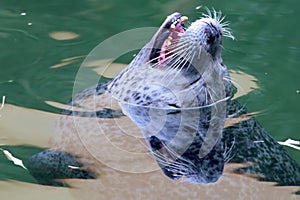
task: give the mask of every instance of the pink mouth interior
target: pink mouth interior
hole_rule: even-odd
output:
[[[174,52],[172,52],[176,47],[177,44],[179,40],[182,36],[185,31],[182,23],[180,22],[179,22],[174,26],[176,27],[170,30],[172,31],[169,36],[164,42],[161,48],[161,50],[158,61],[159,65],[165,65],[168,61],[169,58],[171,58]]]

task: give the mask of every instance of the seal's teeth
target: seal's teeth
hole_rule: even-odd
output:
[[[188,17],[187,16],[183,16],[181,17],[180,18],[180,22],[183,22],[188,20]]]
[[[170,46],[172,43],[172,39],[174,39],[170,36],[169,36],[166,41],[166,46]]]
[[[166,48],[170,48],[172,44],[171,40],[170,42],[169,40],[166,46],[168,47]]]
[[[175,29],[176,25],[175,27],[175,24],[172,24],[170,27],[171,30]]]

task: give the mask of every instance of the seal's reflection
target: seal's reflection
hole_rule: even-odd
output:
[[[287,153],[259,124],[254,117],[243,117],[248,113],[245,107],[236,100],[230,100],[228,103],[228,113],[232,118],[227,118],[228,125],[223,130],[221,139],[216,145],[222,154],[220,158],[222,158],[219,164],[220,168],[214,176],[217,180],[221,174],[223,169],[223,164],[227,165],[231,163],[241,163],[246,165],[235,170],[234,173],[251,175],[262,181],[276,182],[280,185],[292,185],[296,186],[300,184],[300,169],[298,165]],[[81,150],[80,145],[85,138],[91,141],[96,140],[96,138],[90,138],[89,132],[77,139],[74,133],[67,133],[59,127],[64,134],[54,138],[57,142],[53,142],[53,149],[46,152],[37,154],[30,159],[31,161],[27,167],[37,179],[43,184],[51,184],[50,179],[73,178],[96,178],[97,173],[91,165],[96,162],[91,160],[91,156],[86,154],[80,154],[81,157],[71,156],[67,156],[73,159],[65,159],[65,155],[78,154]],[[166,144],[156,135],[152,135],[147,138],[147,142],[152,152],[163,172],[172,179],[176,179],[184,175],[183,172],[192,173],[186,170],[193,168],[195,163],[190,162],[194,157],[199,156],[199,151],[194,151],[183,144],[184,153],[180,154],[176,157],[166,148]],[[81,106],[92,99],[105,100],[105,89],[108,84],[101,84],[93,88],[93,92],[89,94],[85,92],[77,99],[72,100],[69,105],[77,105],[82,111],[63,110],[62,124],[66,124],[67,116],[78,117],[86,116],[87,111],[89,113],[88,106],[86,112]],[[92,117],[83,117],[89,120],[96,119],[100,119],[118,120],[125,117],[116,106],[111,109],[101,107]],[[199,171],[204,172],[210,169],[202,167],[203,162],[199,161],[197,166]],[[118,127],[119,132],[115,132],[113,127],[109,127],[118,137],[122,137],[122,128]],[[164,159],[174,159],[168,165]],[[98,151],[102,151],[103,146],[97,146]],[[129,140],[125,141],[121,138],[124,143],[131,144]],[[35,173],[37,169],[44,173]],[[209,160],[214,161],[208,153]],[[186,181],[194,182],[191,178]],[[208,162],[206,167],[213,163]],[[204,175],[198,172],[199,177]],[[241,116],[242,120],[234,120],[239,118]],[[115,123],[115,127],[121,124]],[[230,123],[231,119],[235,123]],[[83,158],[86,155],[88,159]],[[163,160],[161,155],[165,156]],[[97,178],[101,179],[101,175]],[[89,153],[94,153],[90,150]],[[113,151],[110,155],[113,156]],[[55,159],[52,158],[55,154]]]
[[[137,125],[141,130],[151,152],[154,156],[165,175],[171,179],[176,180],[181,178],[184,181],[200,184],[204,184],[216,182],[222,174],[224,165],[223,150],[221,143],[221,134],[216,122],[213,132],[209,130],[213,119],[212,112],[214,105],[195,108],[184,109],[180,108],[172,108],[167,109],[136,105],[123,103],[122,108],[127,108],[127,114]],[[223,120],[221,119],[221,126],[223,126]]]

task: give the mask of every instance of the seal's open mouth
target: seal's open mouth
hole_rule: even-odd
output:
[[[189,17],[183,16],[179,13],[174,13],[168,17],[165,23],[163,24],[159,33],[155,39],[154,45],[150,55],[150,60],[152,64],[157,63],[161,65],[165,64],[168,59],[173,53],[173,51],[177,44],[179,40],[183,35],[184,31],[185,33],[184,23],[188,18]]]
[[[164,64],[169,56],[171,55],[174,48],[177,45],[178,41],[183,34],[185,30],[184,27],[184,20],[185,22],[188,18],[185,16],[181,16],[181,17],[176,19],[170,26],[169,28],[171,32],[168,37],[164,42],[161,48],[158,61],[160,64]]]

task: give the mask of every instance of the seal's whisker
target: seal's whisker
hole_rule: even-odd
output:
[[[176,70],[180,65],[182,61],[181,57],[175,56],[172,58],[175,60],[170,67],[169,65],[168,68],[164,71],[166,72],[164,76],[162,77],[164,78],[168,77],[172,71],[172,69],[175,69]]]
[[[209,102],[207,103],[211,104],[214,103],[224,98],[227,98],[225,97],[221,97],[221,99],[220,99],[220,95],[217,94],[214,90],[214,89],[208,86],[206,86],[207,93],[209,94]],[[217,106],[216,108],[218,108]]]
[[[169,154],[170,152],[170,156],[174,159],[176,159],[180,157],[180,156],[177,152],[173,151],[173,149],[169,147],[167,146],[169,145],[165,145],[164,147],[168,152]]]
[[[220,12],[218,13],[217,11],[213,10],[213,18],[218,21],[219,21]]]
[[[165,165],[169,167],[168,168],[172,169],[172,170],[180,172],[180,174],[184,175],[188,174],[188,169],[190,170],[191,167],[188,165],[181,162],[175,161],[175,162],[169,165]]]
[[[209,100],[211,96],[207,88],[208,87],[203,86],[200,88],[204,90],[205,99],[205,103],[206,105],[210,104],[209,101]]]
[[[176,171],[183,175],[188,174],[188,170],[187,172],[186,168],[189,169],[185,166],[183,167],[182,163],[175,162],[169,165],[165,165],[170,169],[172,169],[168,171],[171,171],[172,170],[176,172]]]
[[[188,52],[188,53],[184,55],[185,59],[182,59],[182,55],[178,56],[175,56],[177,60],[175,61],[177,62],[173,63],[172,64],[168,69],[170,70],[165,74],[164,78],[168,76],[173,70],[177,70],[176,74],[172,77],[173,79],[174,80],[178,75],[181,71],[182,69],[185,65],[188,60],[189,60],[190,56],[190,52]],[[169,81],[169,83],[171,82],[173,81]]]
[[[205,87],[202,86],[199,91],[199,94],[201,94],[204,89],[205,100],[206,102],[206,94]],[[203,104],[201,101],[201,106]]]
[[[174,57],[184,58],[188,55],[187,52],[189,52],[189,48],[185,48],[189,46],[186,44],[186,45],[182,46],[183,47],[179,49],[179,48],[174,49],[171,53],[170,51],[171,56]],[[173,63],[172,64],[173,66]]]
[[[190,168],[188,167],[190,166],[183,163],[176,161],[176,157],[175,159],[173,158],[169,158],[163,154],[159,151],[151,151],[154,156],[161,166],[162,165],[167,166],[169,168],[173,170],[177,170],[183,172],[185,172],[181,170],[183,169],[182,167],[186,168]]]
[[[224,162],[227,163],[236,155],[236,152],[232,154],[233,148],[235,143],[235,139],[234,137],[234,141],[233,141],[231,146],[229,150],[225,153],[224,158]]]
[[[177,49],[174,49],[174,52],[171,52],[174,54],[171,56],[176,57],[184,58],[187,54],[188,56],[187,52],[189,52],[189,48],[185,48],[189,46],[187,45],[189,44],[187,44],[183,46],[184,48],[181,48],[179,52]]]
[[[170,45],[167,46],[170,48],[175,48],[180,46],[181,45],[185,45],[186,43],[182,41],[182,38],[177,38],[175,39],[171,39],[172,41]],[[171,40],[169,39],[168,39],[166,40]]]
[[[151,150],[152,155],[154,155],[154,156],[157,160],[158,161],[163,164],[165,165],[169,165],[173,163],[174,163],[177,158],[172,155],[166,147],[168,146],[164,145],[161,149],[157,150]],[[168,154],[167,155],[161,152],[160,150],[165,151],[163,150],[167,150]]]
[[[209,94],[210,100],[209,104],[212,104],[217,102],[223,99],[226,99],[225,93],[224,92],[224,96],[220,96],[220,94],[217,94],[214,89],[215,88],[212,88],[208,86],[207,85],[207,89]],[[217,109],[218,112],[218,107],[216,107]]]
[[[157,161],[158,162],[163,165],[167,166],[170,165],[175,162],[175,161],[165,155],[158,150],[153,151],[152,149],[151,152],[151,153],[153,156]]]
[[[219,20],[218,21],[221,25],[225,23],[226,25],[227,22],[223,22],[226,16],[224,15],[225,16],[220,16]],[[228,23],[229,23],[230,22],[228,22]]]
[[[224,23],[226,16],[222,16],[222,12],[221,11],[217,11],[213,9],[212,10],[212,11],[206,7],[206,10],[207,14],[205,13],[202,14],[203,17],[206,18],[214,19],[215,20],[221,25],[223,33],[224,36],[230,38],[234,40],[236,38],[232,35],[231,30],[231,29],[227,27],[230,25],[230,22],[226,21]]]
[[[175,75],[173,76],[175,77],[179,76],[178,75],[182,70],[185,66],[188,61],[189,61],[191,57],[190,53],[189,53],[185,55],[185,58],[180,57],[180,63],[177,64],[177,65],[174,69],[177,71]]]
[[[156,159],[162,164],[167,166],[168,165],[172,164],[173,162],[173,160],[172,160],[160,152],[161,151],[155,150],[157,151],[151,151],[152,154],[155,158]]]
[[[201,57],[202,49],[200,48],[198,48],[198,59],[202,58]]]
[[[187,65],[187,70],[189,70],[192,64],[192,62],[194,59],[196,52],[194,52],[194,48],[190,51],[193,52],[193,55],[190,56],[190,59],[186,59],[187,62],[183,65],[184,67],[186,63],[189,62],[188,67]],[[181,69],[180,72],[182,69],[181,67]]]
[[[159,62],[159,59],[162,59],[159,57],[155,58],[157,59],[157,62],[154,64],[152,64],[152,68],[156,68],[160,69],[162,64]],[[175,59],[175,63],[176,62],[175,58],[176,59],[172,54],[170,57],[166,58],[165,62],[167,63],[172,62],[174,62]],[[164,70],[166,69],[161,69]]]
[[[169,55],[174,53],[184,48],[188,47],[188,44],[184,43],[179,40],[178,39],[178,43],[172,44],[169,46],[168,45],[168,49],[172,49],[166,53],[165,54],[165,55]],[[163,53],[162,49],[161,51],[160,49],[159,53]],[[180,44],[179,42],[180,41]]]
[[[176,59],[174,63],[172,63],[170,67],[169,65],[168,68],[166,70],[167,73],[165,74],[168,75],[170,74],[168,73],[172,71],[172,69],[177,70],[180,65],[182,61],[181,57],[177,56],[172,57],[175,59]]]
[[[195,163],[193,163],[193,162],[182,157],[181,157],[178,159],[182,162],[177,161],[176,163],[177,163],[182,166],[183,166],[188,169],[193,169],[193,167],[196,167]]]
[[[177,71],[174,77],[174,79],[175,79],[185,66],[186,64],[192,60],[193,60],[194,55],[191,55],[191,53],[186,53],[188,54],[184,55],[185,59],[183,59],[183,58],[179,60],[183,61],[174,68],[176,71]],[[191,52],[193,52],[192,50]]]
[[[168,49],[174,49],[172,50],[167,52],[166,55],[168,55],[174,53],[174,51],[177,51],[188,46],[189,45],[183,42],[181,42],[181,39],[172,39],[173,44],[172,42],[172,44],[168,46]],[[161,50],[157,52],[162,53],[164,52]],[[151,62],[154,60],[150,60],[147,62]],[[156,59],[160,57],[155,57],[157,58],[153,58]]]
[[[177,54],[183,51],[185,51],[185,48],[189,45],[185,44],[183,45],[175,47],[177,48],[173,47],[168,48],[170,49],[172,49],[165,53],[166,58],[168,56],[172,56],[173,54]],[[162,51],[159,52],[162,53]]]
[[[183,45],[179,47],[178,48],[168,52],[165,55],[167,56],[166,61],[166,62],[170,63],[169,62],[173,61],[174,58],[175,60],[175,54],[179,54],[185,52],[186,50],[187,49],[183,49],[188,45]],[[153,68],[158,67],[158,69],[161,65],[160,62],[158,62],[161,57],[159,56],[157,57],[156,57],[148,61],[147,63],[151,63],[155,61],[157,62],[153,64],[152,65]]]
[[[186,49],[183,55],[176,55],[176,56],[180,62],[178,62],[172,65],[174,66],[170,68],[170,72],[172,69],[177,70],[177,72],[175,76],[174,77],[174,78],[177,77],[177,76],[185,66],[187,62],[189,62],[193,59],[193,55],[192,57],[191,54],[193,51],[194,50],[190,51],[188,50],[190,49]]]
[[[229,120],[231,118],[235,118],[236,117],[240,115],[238,114],[241,114],[245,108],[246,106],[246,104],[243,105],[242,104],[240,109],[239,109],[234,113],[228,116]]]
[[[205,18],[212,18],[212,14],[210,9],[207,7],[205,7],[205,9],[207,13],[202,13],[202,16]]]
[[[190,57],[190,56],[188,53],[185,57],[187,58],[185,59],[180,59],[180,61],[174,69],[177,71],[175,75],[173,77],[172,81],[177,78],[177,77],[180,73],[183,68],[184,68]]]
[[[211,100],[214,100],[214,97],[218,97],[219,95],[215,92],[213,88],[212,88],[208,85],[206,85],[207,92],[208,92],[211,98]],[[216,99],[216,101],[218,100],[220,99]]]
[[[223,154],[224,158],[225,163],[226,162],[230,160],[234,155],[235,154],[230,155],[232,151],[236,141],[235,140],[235,136],[234,139],[232,142],[231,146],[227,151],[227,145],[226,147]]]
[[[235,38],[232,34],[230,29],[228,28],[223,28],[223,34],[224,36],[232,39],[233,40],[235,40]]]
[[[171,165],[175,169],[179,169],[179,170],[183,168],[181,167],[190,168],[190,166],[195,164],[183,158],[175,152],[169,148],[166,148],[172,157],[172,159],[168,158],[168,159],[169,160],[160,160],[164,162],[166,166]],[[165,155],[163,155],[159,152],[161,155],[159,156],[158,154],[159,158],[167,158]],[[177,159],[178,159],[184,162],[181,162],[177,161]],[[189,163],[187,164],[185,163],[183,163],[185,162]],[[190,164],[189,166],[188,164]]]
[[[207,87],[205,87],[206,100],[206,104],[210,104],[210,101],[209,100],[211,99],[211,95]]]
[[[166,144],[166,148],[170,154],[174,157],[179,159],[193,166],[195,166],[195,164],[189,160],[188,160],[184,158],[176,152],[171,148],[169,148]]]
[[[229,21],[225,21],[225,22],[220,23],[223,29],[225,28],[228,29],[228,27],[230,24],[230,22]],[[225,15],[222,19],[222,22],[225,18]]]
[[[157,163],[158,161],[160,165],[166,166],[170,166],[176,161],[174,161],[170,159],[166,160],[164,156],[163,158],[163,155],[159,156],[160,155],[156,153],[155,155],[154,153],[154,156],[157,161]],[[175,166],[174,169],[176,169]]]

